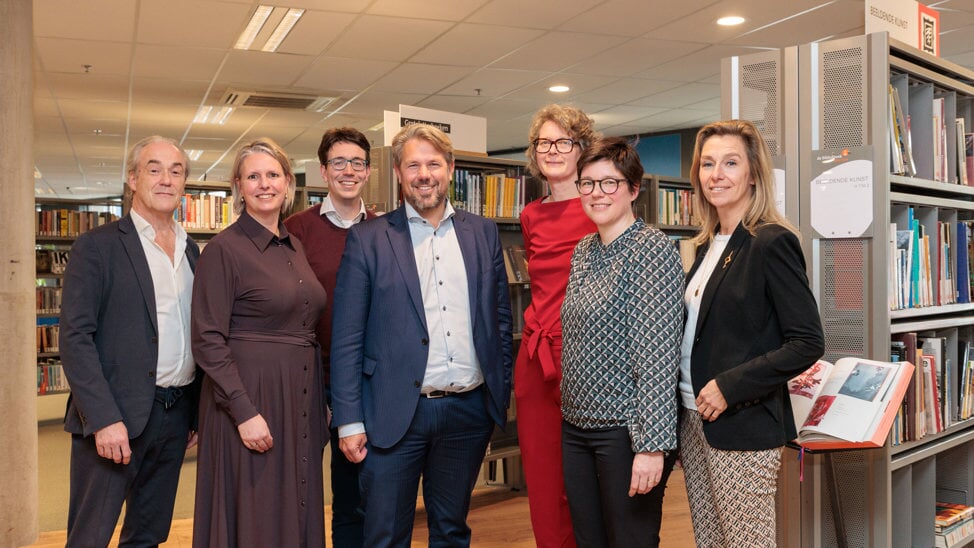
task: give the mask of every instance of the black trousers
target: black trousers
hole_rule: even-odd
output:
[[[158,388],[147,425],[140,436],[130,440],[131,458],[129,465],[118,464],[97,454],[94,436],[72,435],[69,510],[66,548],[107,546],[117,523],[123,502],[127,507],[118,546],[151,547],[165,542],[169,534],[181,466],[185,455],[193,412],[193,399],[188,386],[180,397],[174,397],[174,389]]]
[[[673,452],[666,458],[660,482],[648,494],[628,496],[634,455],[627,429],[623,427],[587,430],[562,422],[563,472],[567,496],[577,545],[582,548],[599,547],[658,547],[665,487],[676,458]]]

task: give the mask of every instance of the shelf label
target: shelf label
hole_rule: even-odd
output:
[[[890,37],[905,43],[929,54],[939,57],[940,53],[939,12],[914,0],[865,0],[865,34],[887,31]]]
[[[871,147],[812,150],[812,170],[813,178],[810,183],[810,225],[824,238],[856,238],[866,236],[873,222],[873,164]]]
[[[399,112],[389,111],[384,111],[384,146],[390,146],[393,138],[400,128],[412,123],[424,123],[438,128],[448,135],[456,151],[461,152],[479,154],[486,154],[486,118],[399,104]]]

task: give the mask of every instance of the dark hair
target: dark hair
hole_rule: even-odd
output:
[[[629,142],[620,137],[607,137],[598,139],[585,148],[577,163],[577,172],[580,176],[585,166],[604,160],[612,162],[615,167],[625,178],[631,192],[636,195],[641,187],[644,169],[637,151]]]
[[[370,153],[371,143],[363,133],[356,129],[351,127],[338,127],[336,128],[331,128],[324,132],[318,150],[318,157],[321,164],[325,165],[328,160],[328,153],[333,145],[338,143],[345,142],[356,145],[364,150],[366,164],[370,166]]]

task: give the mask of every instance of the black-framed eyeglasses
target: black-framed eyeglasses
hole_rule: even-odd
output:
[[[565,138],[553,141],[546,139],[536,139],[533,143],[537,152],[542,153],[548,153],[554,145],[556,151],[560,153],[566,154],[571,152],[575,145],[580,145],[580,143],[572,139]]]
[[[587,195],[593,193],[597,183],[603,193],[609,195],[613,194],[617,192],[621,184],[626,184],[626,180],[621,180],[613,178],[608,178],[597,180],[585,178],[576,181],[576,186],[580,194]]]
[[[329,159],[326,163],[332,166],[335,170],[340,171],[344,170],[349,163],[354,171],[363,171],[368,166],[368,162],[358,158],[348,159],[341,157]]]

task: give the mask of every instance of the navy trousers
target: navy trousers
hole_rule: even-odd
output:
[[[405,436],[394,447],[383,449],[368,445],[368,451],[360,472],[361,494],[365,513],[364,544],[370,547],[410,547],[420,476],[430,532],[429,547],[470,546],[471,531],[466,522],[471,496],[493,427],[486,405],[486,390],[482,387],[466,393],[434,399],[420,397],[415,415]]]
[[[69,508],[66,548],[107,546],[115,528],[124,502],[126,511],[118,546],[143,547],[156,546],[166,541],[169,534],[181,466],[184,458],[193,414],[193,398],[186,394],[173,398],[173,389],[158,388],[147,425],[140,436],[130,440],[131,460],[126,466],[98,456],[93,435],[88,436],[72,435]]]
[[[332,548],[363,548],[363,533],[364,517],[360,507],[361,503],[359,488],[359,465],[349,461],[339,447],[338,428],[331,428],[331,459],[330,464],[332,499]]]

